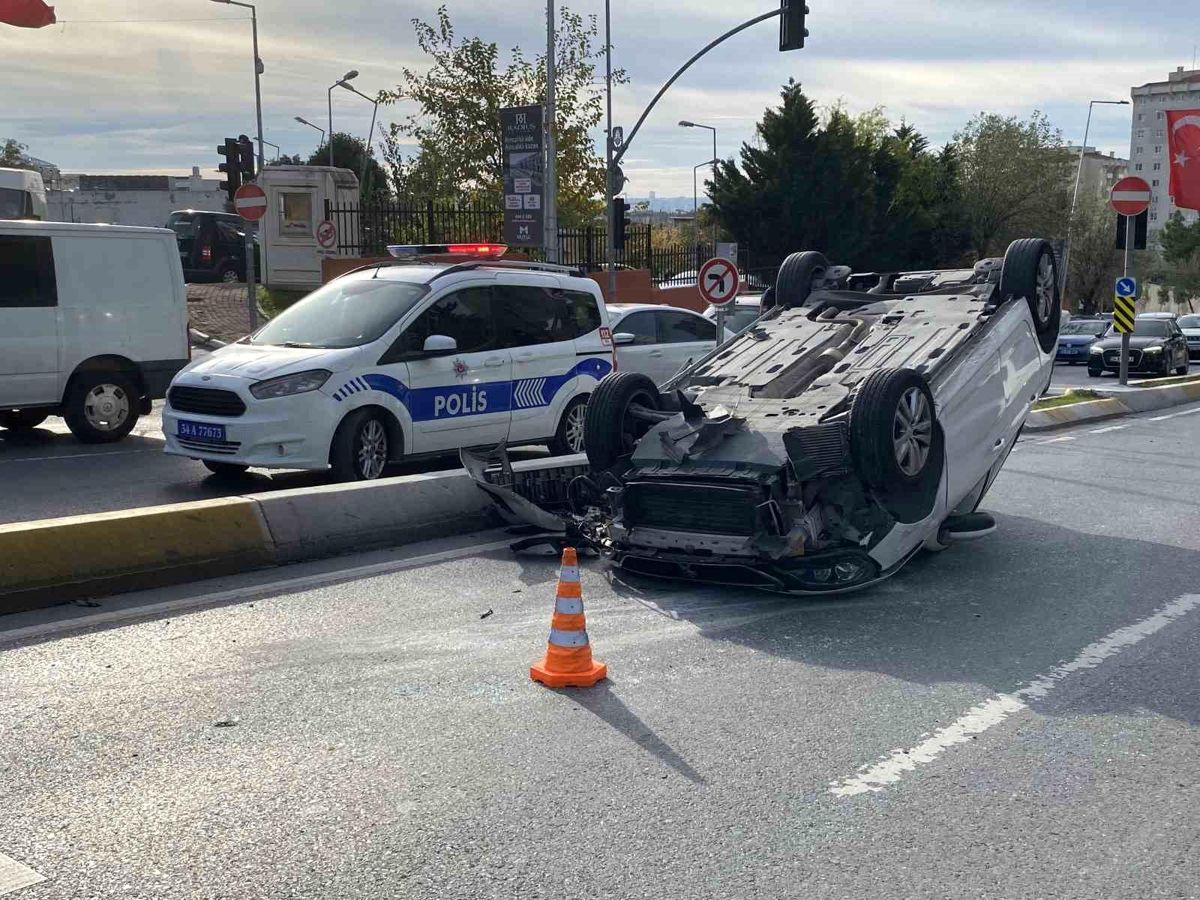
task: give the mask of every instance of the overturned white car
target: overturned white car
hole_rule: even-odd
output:
[[[619,372],[605,378],[590,398],[584,436],[592,471],[571,481],[571,515],[551,516],[533,508],[519,481],[508,484],[525,499],[493,484],[485,485],[507,509],[567,539],[588,544],[631,573],[800,593],[825,593],[861,588],[892,575],[923,547],[934,550],[993,531],[993,518],[977,510],[1017,439],[1032,404],[1050,383],[1060,315],[1057,265],[1048,241],[1030,239],[1013,242],[1003,259],[984,260],[963,271],[853,274],[815,252],[796,253],[784,263],[760,321],[659,389],[643,375]],[[478,481],[489,480],[479,460],[467,460]]]

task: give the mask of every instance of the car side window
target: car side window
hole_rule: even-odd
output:
[[[716,327],[714,323],[699,316],[694,316],[679,312],[658,312],[659,330],[662,342],[669,343],[716,341]]]
[[[58,305],[56,278],[54,266],[52,239],[48,237],[20,236],[0,236],[0,308],[51,308]]]
[[[627,316],[620,321],[614,329],[614,333],[627,333],[635,336],[634,345],[646,345],[658,343],[654,313],[650,312],[636,312]]]
[[[570,311],[563,293],[534,286],[496,285],[495,291],[501,346],[508,348],[526,347],[569,340],[575,338],[575,327],[570,318]]]
[[[457,353],[483,352],[495,348],[497,344],[492,305],[491,289],[487,287],[472,287],[456,291],[441,298],[422,313],[404,332],[387,356],[391,360],[398,354],[418,353],[423,350],[426,339],[434,334],[453,338],[457,344]]]
[[[218,239],[222,242],[229,243],[235,243],[243,240],[241,235],[235,225],[227,221],[217,220],[215,224]]]

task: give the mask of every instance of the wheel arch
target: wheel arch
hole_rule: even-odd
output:
[[[381,414],[388,437],[389,447],[389,461],[397,461],[402,458],[406,447],[410,446],[403,424],[393,411],[385,405],[374,402],[365,402],[355,407],[347,410],[338,421],[330,441],[329,454],[333,453],[333,442],[337,434],[349,417],[365,411],[376,412]]]
[[[144,378],[139,365],[128,358],[117,354],[105,354],[91,357],[80,362],[74,369],[64,384],[61,396],[61,402],[65,402],[71,391],[82,376],[100,373],[119,373],[131,378],[139,392],[139,398],[145,395],[146,388]]]

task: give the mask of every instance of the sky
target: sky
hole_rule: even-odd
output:
[[[1042,109],[1073,145],[1082,141],[1089,99],[1128,99],[1130,86],[1163,79],[1180,64],[1191,69],[1200,28],[1194,5],[1173,0],[1040,0],[808,0],[810,37],[804,50],[781,54],[774,20],[751,27],[699,61],[662,99],[625,157],[629,196],[691,196],[693,167],[711,158],[711,133],[677,126],[685,118],[717,127],[719,156],[735,156],[789,77],[821,105],[840,103],[854,113],[881,106],[891,120],[907,120],[939,145],[980,110],[1023,116]],[[66,172],[189,174],[193,165],[215,178],[216,146],[225,135],[254,134],[253,77],[249,10],[206,0],[56,0],[58,25],[32,31],[0,25],[0,137],[13,137]],[[397,85],[402,67],[424,65],[410,19],[433,20],[439,0],[258,0],[265,138],[289,153],[311,154],[321,135],[293,120],[296,115],[327,129],[327,88],[351,68],[361,72],[354,85],[367,94]],[[629,130],[647,102],[681,63],[718,34],[776,5],[773,0],[612,0],[614,66],[626,68],[632,81],[614,93],[615,123]],[[545,45],[545,0],[445,0],[459,35],[476,35],[532,56]],[[1097,106],[1088,143],[1123,157],[1129,152],[1129,108]],[[333,98],[334,129],[366,136],[372,104],[339,88]],[[603,0],[567,0],[574,12],[603,15]],[[414,110],[404,104],[380,108],[380,123],[398,120]]]

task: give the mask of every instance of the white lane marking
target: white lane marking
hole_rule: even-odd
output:
[[[1156,633],[1200,606],[1200,595],[1185,595],[1166,605],[1150,616],[1133,624],[1116,630],[1104,638],[1085,647],[1074,660],[1035,677],[1030,683],[1010,694],[997,694],[969,710],[953,723],[937,730],[933,735],[911,748],[894,750],[872,765],[862,767],[857,775],[830,784],[830,794],[845,797],[880,791],[900,781],[904,774],[934,761],[950,747],[967,742],[974,736],[1006,720],[1009,716],[1028,709],[1026,701],[1045,698],[1057,683],[1070,675],[1094,668],[1112,656]]]
[[[299,592],[340,582],[378,576],[507,548],[514,542],[513,537],[502,541],[438,552],[405,559],[303,576],[157,603],[0,632],[0,645],[137,619],[152,617],[161,613],[231,602],[258,596],[272,597],[291,592]]]
[[[1200,407],[1196,408],[1161,416],[1149,418],[1149,421],[1162,421],[1195,414],[1200,413]]]
[[[27,866],[0,853],[0,895],[4,895],[46,880],[44,876]]]
[[[129,455],[162,452],[158,447],[150,449],[96,453],[85,453],[37,457],[26,457],[11,459],[0,458],[0,464],[42,461],[53,461],[80,458],[96,458]]]
[[[1054,444],[1058,443],[1071,442],[1076,440],[1076,438],[1071,436],[1065,436],[1057,438],[1051,439],[1044,442],[1046,444]]]
[[[1131,424],[1124,424],[1122,425],[1111,426],[1090,431],[1087,433],[1094,434],[1104,434],[1123,430],[1131,427]]]

